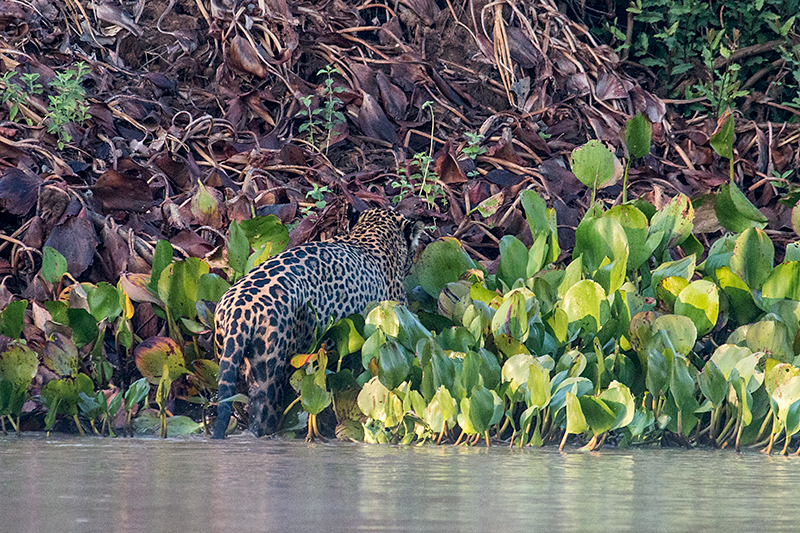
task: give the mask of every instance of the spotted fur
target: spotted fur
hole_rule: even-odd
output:
[[[221,353],[218,398],[223,399],[234,395],[240,366],[246,365],[249,387],[249,430],[257,436],[272,434],[278,429],[284,393],[288,383],[287,363],[291,357],[308,349],[311,345],[318,315],[326,324],[329,317],[339,318],[363,311],[368,303],[386,300],[406,301],[403,281],[411,266],[422,224],[387,210],[371,209],[359,214],[349,235],[326,241],[304,244],[285,251],[259,265],[226,292],[217,306],[216,341]],[[224,438],[232,411],[231,403],[220,403],[213,438]],[[310,302],[317,315],[308,308]]]

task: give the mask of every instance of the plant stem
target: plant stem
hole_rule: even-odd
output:
[[[627,203],[627,196],[628,180],[629,170],[631,163],[631,157],[629,157],[625,167],[623,183],[622,200],[623,204]]]

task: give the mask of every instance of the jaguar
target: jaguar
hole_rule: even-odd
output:
[[[217,398],[221,400],[234,396],[240,372],[246,374],[249,387],[249,430],[258,437],[275,433],[280,422],[288,380],[287,366],[291,357],[308,349],[313,342],[317,324],[363,312],[369,303],[389,300],[406,303],[404,279],[410,270],[423,228],[423,223],[387,209],[373,208],[359,213],[354,210],[348,212],[349,234],[328,240],[303,244],[284,251],[260,264],[232,286],[222,297],[217,305],[215,338],[220,354],[219,383]],[[233,410],[230,402],[220,402],[213,434],[214,439],[224,439]]]

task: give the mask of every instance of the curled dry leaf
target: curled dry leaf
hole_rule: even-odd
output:
[[[435,171],[441,181],[448,184],[461,183],[468,181],[455,158],[455,156],[451,141],[449,139],[436,156],[435,165]]]
[[[364,135],[371,138],[381,140],[393,144],[398,144],[398,139],[396,130],[394,126],[389,120],[381,107],[368,93],[362,91],[363,100],[358,115],[358,122]]]
[[[38,195],[39,188],[41,184],[41,179],[36,176],[26,173],[21,170],[12,167],[5,170],[0,180],[0,209],[3,209],[15,215],[21,216],[27,214],[36,202]]]
[[[118,210],[140,212],[145,212],[151,208],[153,200],[152,193],[146,180],[137,176],[128,176],[121,174],[115,170],[109,169],[99,177],[92,189],[93,194],[101,203],[105,211]]]
[[[98,244],[97,237],[92,223],[84,217],[68,216],[64,222],[54,227],[44,245],[51,247],[60,252],[66,258],[69,273],[75,277],[80,276],[93,262],[94,254]]]
[[[228,63],[231,68],[242,73],[255,75],[260,78],[266,78],[268,72],[258,55],[254,47],[248,40],[238,35],[231,40],[228,50]]]

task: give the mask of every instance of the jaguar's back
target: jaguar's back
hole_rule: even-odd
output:
[[[259,265],[226,292],[217,306],[216,341],[221,353],[218,398],[224,399],[234,395],[240,366],[246,364],[250,388],[249,403],[250,430],[257,436],[274,433],[278,427],[287,379],[285,368],[292,356],[308,349],[312,343],[317,317],[326,322],[331,315],[336,319],[362,311],[372,301],[393,300],[405,302],[404,278],[410,268],[422,224],[387,210],[371,209],[359,215],[349,235],[328,241],[304,244],[285,251]],[[231,403],[220,403],[213,438],[224,438],[232,410]],[[317,315],[312,314],[309,302]]]

